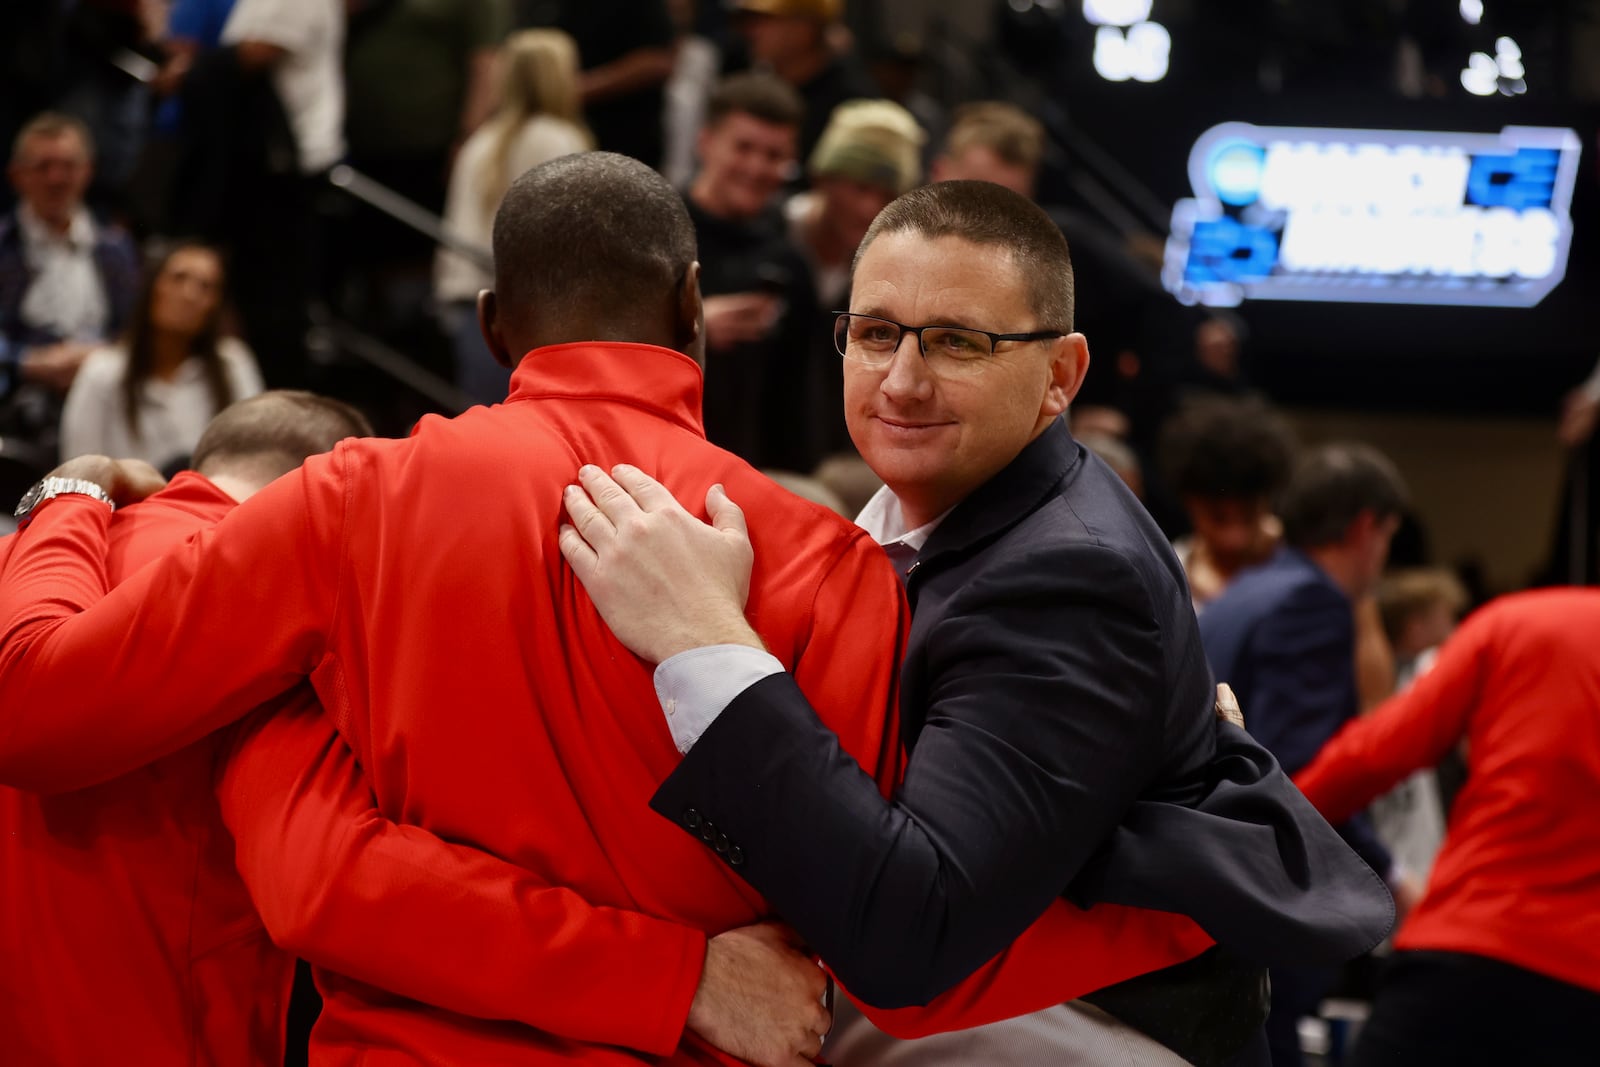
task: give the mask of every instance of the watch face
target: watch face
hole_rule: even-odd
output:
[[[23,517],[33,508],[42,494],[45,484],[41,482],[36,484],[26,491],[16,507],[14,517]]]

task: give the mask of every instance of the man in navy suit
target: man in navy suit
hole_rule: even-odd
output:
[[[1249,962],[1331,961],[1358,953],[1382,937],[1393,919],[1389,895],[1242,730],[1214,722],[1214,691],[1182,573],[1165,538],[1116,476],[1072,439],[1062,418],[1088,367],[1086,340],[1072,331],[1072,274],[1066,244],[1048,217],[1021,196],[985,182],[947,182],[909,192],[878,216],[857,255],[850,310],[836,322],[836,346],[845,361],[845,415],[857,447],[887,485],[860,518],[903,568],[913,615],[900,697],[909,762],[903,788],[889,801],[841,749],[743,619],[738,577],[749,558],[738,519],[712,495],[713,528],[694,520],[639,471],[618,468],[622,486],[590,468],[582,478],[593,499],[570,493],[563,550],[621,640],[659,667],[656,687],[685,761],[654,797],[655,809],[706,838],[793,924],[857,996],[884,1007],[927,1002],[1004,948],[1057,896],[1179,911],[1195,917],[1225,948],[1105,992],[1098,1006],[1154,1039],[1134,1062],[1171,1063],[1169,1048],[1193,1063],[1227,1063],[1259,1034],[1260,971]],[[991,1045],[972,1044],[943,1062],[1070,1062],[1058,1051],[1020,1052],[1013,1032]],[[1110,1041],[1088,1047],[1079,1063],[1128,1057]]]
[[[1280,504],[1285,543],[1268,562],[1241,574],[1200,616],[1200,632],[1214,676],[1234,687],[1254,738],[1270,750],[1287,773],[1296,775],[1359,710],[1355,662],[1354,604],[1374,590],[1407,499],[1401,476],[1384,456],[1367,446],[1335,444],[1315,449],[1298,464]],[[1302,1062],[1297,1033],[1298,1017],[1313,1012],[1333,977],[1327,970],[1287,968],[1273,972],[1272,1013],[1266,1025],[1275,1067],[1294,1067]],[[1338,828],[1349,844],[1390,883],[1403,907],[1410,893],[1364,812]]]

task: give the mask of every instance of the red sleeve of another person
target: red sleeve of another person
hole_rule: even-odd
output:
[[[342,452],[335,451],[274,482],[222,520],[109,592],[105,560],[110,509],[88,497],[69,494],[44,503],[16,539],[0,583],[0,782],[41,792],[88,786],[150,763],[226,725],[308,675],[324,655],[324,635],[334,615],[345,501]]]
[[[1190,919],[1181,915],[1099,904],[1087,912],[1058,899],[1009,949],[924,1007],[884,1010],[856,1001],[877,1027],[901,1039],[972,1027],[1038,1011],[1104,987],[1193,958],[1215,943]],[[910,622],[899,580],[879,548],[864,539],[857,542],[819,590],[815,618],[838,621],[814,634],[794,670],[795,679],[829,727],[837,731],[844,749],[872,774],[886,797],[892,794],[904,770],[904,754],[899,741],[898,669]],[[884,619],[895,619],[894,659],[885,657]],[[883,715],[829,715],[827,709],[880,707]]]
[[[1413,771],[1435,765],[1464,734],[1478,698],[1493,647],[1494,625],[1498,614],[1491,606],[1470,617],[1441,647],[1435,665],[1416,679],[1408,689],[1381,704],[1375,710],[1347,724],[1293,780],[1325,818],[1336,824],[1359,812]]]
[[[566,1038],[621,1046],[664,1056],[678,1047],[705,958],[704,933],[634,912],[591,906],[575,894],[481,851],[448,843],[423,830],[391,822],[381,815],[354,755],[329,723],[309,686],[300,686],[240,725],[223,761],[217,787],[225,821],[237,840],[237,864],[269,933],[280,947],[341,975],[464,1015],[518,1021]]]

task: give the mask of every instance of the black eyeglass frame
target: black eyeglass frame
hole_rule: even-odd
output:
[[[993,356],[995,345],[1003,341],[1032,342],[1062,338],[1069,334],[1059,331],[1038,331],[1023,333],[996,333],[969,327],[950,324],[931,324],[920,326],[910,326],[880,316],[836,310],[833,334],[836,350],[842,357],[866,364],[880,366],[892,361],[907,333],[916,334],[920,352],[926,360],[928,355],[923,336],[925,330],[952,330],[985,336],[991,341],[988,356]],[[881,322],[896,327],[900,332],[891,348],[887,350],[887,358],[876,363],[854,357],[847,353],[841,338],[847,331],[847,321],[852,318]]]

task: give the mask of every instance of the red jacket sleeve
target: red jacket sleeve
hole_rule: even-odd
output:
[[[884,1010],[856,1001],[876,1026],[897,1037],[910,1038],[985,1024],[1041,1010],[1127,979],[1190,959],[1214,943],[1189,917],[1102,904],[1086,912],[1059,899],[1012,945],[984,967],[924,1007]],[[862,538],[845,556],[819,590],[815,616],[842,621],[827,631],[814,634],[792,673],[823,721],[839,735],[843,748],[871,773],[886,798],[896,789],[905,765],[898,720],[898,669],[909,630],[909,614],[898,578],[877,546]],[[867,707],[883,709],[881,716],[860,714]],[[890,658],[886,633],[893,633],[893,654]],[[852,709],[853,714],[838,714],[829,709]],[[883,622],[894,619],[892,632]]]
[[[1347,724],[1293,780],[1329,823],[1337,824],[1360,811],[1416,769],[1435,765],[1465,733],[1477,701],[1491,649],[1494,613],[1491,607],[1474,615],[1442,646],[1433,668],[1419,677],[1407,690],[1388,700],[1368,714]]]
[[[27,528],[16,537],[0,589],[0,782],[41,793],[80,788],[145,765],[233,721],[310,673],[323,654],[324,635],[332,620],[339,572],[344,499],[341,452],[335,452],[279,479],[222,520],[107,594],[106,554],[109,508],[84,496],[66,495],[43,504]],[[179,649],[186,668],[172,671]]]
[[[392,823],[381,815],[353,753],[329,724],[309,686],[300,686],[238,727],[220,766],[218,793],[225,821],[236,839],[236,862],[269,933],[280,947],[341,975],[461,1014],[520,1022],[569,1039],[623,1046],[662,1056],[677,1048],[705,959],[704,933],[634,912],[591,906],[569,890],[552,887],[529,872],[474,849],[448,843],[419,828]]]
[[[1043,1010],[1122,981],[1194,958],[1215,943],[1192,919],[1182,915],[1100,903],[1087,912],[1059,899],[1003,953],[924,1007],[882,1010],[852,998],[863,1013],[882,1031],[903,1040],[978,1026]]]

